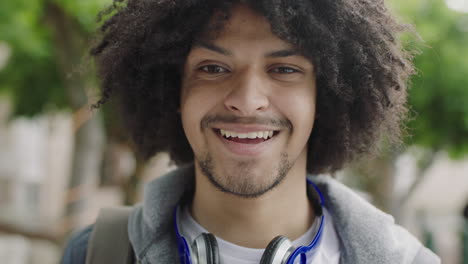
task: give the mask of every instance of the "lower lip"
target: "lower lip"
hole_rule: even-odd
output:
[[[251,144],[241,143],[229,140],[222,136],[219,132],[215,131],[213,131],[215,134],[221,141],[226,148],[232,153],[242,156],[257,156],[261,154],[266,151],[266,150],[272,143],[275,139],[276,135],[269,139],[268,140],[257,143]]]

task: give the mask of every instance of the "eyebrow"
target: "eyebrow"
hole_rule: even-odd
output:
[[[194,46],[204,48],[221,54],[224,55],[228,56],[232,56],[233,54],[229,51],[223,48],[211,43],[205,42],[196,42],[194,45]]]
[[[283,49],[285,50],[280,50],[271,52],[266,54],[265,57],[272,58],[276,58],[292,56],[300,55],[298,51],[294,49]]]
[[[228,56],[233,56],[232,52],[229,51],[212,43],[204,42],[199,41],[194,44],[194,46],[204,48],[223,55]],[[293,49],[282,49],[284,50],[279,50],[270,52],[265,54],[265,57],[270,58],[277,58],[293,56],[300,55],[300,54],[297,50]]]

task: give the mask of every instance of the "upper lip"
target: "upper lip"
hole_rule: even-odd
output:
[[[220,129],[233,132],[240,133],[245,133],[263,131],[277,131],[281,129],[279,129],[274,127],[262,125],[257,125],[237,124],[221,124],[213,126],[214,129]]]

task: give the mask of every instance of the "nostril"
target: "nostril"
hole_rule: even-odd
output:
[[[226,110],[236,113],[244,115],[251,115],[258,112],[262,112],[266,111],[269,107],[270,103],[268,97],[264,95],[248,94],[244,94],[240,95],[236,93],[237,94],[232,94],[228,96],[224,99],[224,105]]]

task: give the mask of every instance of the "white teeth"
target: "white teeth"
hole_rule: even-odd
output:
[[[230,131],[228,131],[220,129],[220,131],[221,135],[227,138],[234,137],[236,137],[242,139],[248,138],[251,139],[260,138],[267,139],[272,137],[274,133],[273,131],[263,131],[244,133],[238,133]]]
[[[257,137],[257,133],[255,132],[251,132],[247,134],[247,138],[253,139]]]

